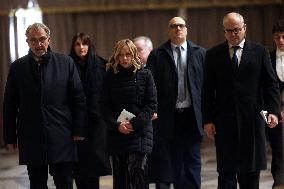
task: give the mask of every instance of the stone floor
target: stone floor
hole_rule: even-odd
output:
[[[29,189],[29,184],[28,180],[27,173],[25,166],[17,166],[18,159],[17,154],[7,154],[4,149],[0,149],[0,189]],[[202,146],[202,189],[217,189],[217,181],[215,151],[213,144],[206,139]],[[272,184],[272,180],[270,172],[270,162],[271,158],[268,154],[268,169],[262,172],[261,174],[260,189],[270,189]],[[102,177],[100,185],[101,185],[101,189],[112,189],[112,179],[110,175],[106,177]],[[50,189],[55,189],[55,186],[53,184],[52,178],[49,178],[48,184]],[[150,185],[150,189],[154,189],[154,185]]]

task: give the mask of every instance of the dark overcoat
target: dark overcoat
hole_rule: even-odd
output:
[[[107,139],[106,126],[104,121],[101,116],[100,101],[101,94],[102,90],[103,81],[105,76],[105,68],[106,60],[98,56],[92,56],[93,61],[87,61],[85,66],[86,67],[82,68],[79,62],[75,60],[75,64],[78,69],[79,73],[83,86],[86,97],[87,112],[87,116],[86,139],[83,141],[78,141],[78,150],[79,162],[74,166],[77,166],[79,170],[80,176],[103,176],[111,174],[110,160],[107,151]]]
[[[19,153],[19,164],[40,165],[52,163],[69,162],[77,160],[75,144],[72,136],[82,136],[82,132],[84,124],[86,118],[85,97],[77,70],[73,61],[70,57],[49,51],[43,57],[43,62],[39,68],[31,53],[15,61],[11,66],[6,85],[4,100],[3,114],[4,122],[4,140],[6,144],[14,144],[18,143]]]
[[[230,59],[228,43],[225,42],[207,51],[204,78],[202,101],[202,106],[204,123],[214,123],[216,127],[216,131],[215,140],[217,156],[217,167],[218,171],[240,171],[244,172],[251,171],[258,171],[266,168],[265,131],[265,124],[260,114],[260,110],[266,110],[270,113],[278,115],[280,111],[279,90],[275,74],[272,68],[268,52],[264,47],[246,40],[244,44],[241,60],[239,66],[233,64]]]
[[[172,172],[169,148],[169,139],[173,138],[175,131],[175,114],[178,86],[178,76],[172,51],[170,40],[151,52],[147,61],[147,67],[152,71],[157,89],[158,101],[158,119],[154,121],[154,147],[150,162],[150,180],[154,182],[170,182],[172,179]],[[204,134],[202,126],[201,103],[201,92],[203,80],[203,64],[205,61],[205,49],[187,40],[187,59],[188,63],[187,70],[187,76],[189,91],[194,112],[197,125],[196,133],[188,133],[188,135],[200,139]]]

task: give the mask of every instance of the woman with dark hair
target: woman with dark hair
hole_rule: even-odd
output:
[[[73,59],[78,70],[83,87],[86,96],[87,114],[87,127],[85,135],[87,139],[77,142],[79,162],[74,164],[73,173],[77,189],[99,189],[99,177],[111,174],[110,162],[107,154],[106,145],[107,140],[106,137],[106,128],[105,123],[101,117],[99,102],[101,94],[103,79],[105,75],[105,67],[106,61],[95,53],[94,45],[93,45],[89,36],[83,33],[79,33],[73,36],[70,55]]]
[[[104,118],[107,124],[108,132],[108,139],[109,149],[112,156],[113,184],[113,189],[147,189],[146,167],[147,163],[147,155],[152,152],[153,140],[152,116],[157,110],[157,97],[156,90],[152,75],[150,71],[146,69],[141,69],[140,59],[138,57],[137,49],[131,40],[127,39],[117,42],[112,55],[107,64],[107,74],[104,81],[102,100],[102,107]],[[126,112],[124,119],[118,119],[123,112]],[[132,114],[132,117],[127,116]]]

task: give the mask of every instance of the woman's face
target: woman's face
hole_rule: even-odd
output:
[[[130,50],[128,46],[124,46],[121,50],[118,56],[119,58],[119,63],[123,68],[127,68],[131,67],[132,63],[132,61],[131,61],[133,57]]]
[[[77,56],[81,58],[79,59],[84,59],[86,56],[88,52],[88,45],[83,43],[83,41],[79,38],[78,37],[74,44],[74,49]]]

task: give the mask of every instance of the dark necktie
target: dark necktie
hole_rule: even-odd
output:
[[[238,59],[236,54],[237,50],[239,47],[240,46],[233,46],[232,49],[233,47],[233,52],[232,61],[234,65],[238,66]]]
[[[179,48],[182,48],[178,46],[176,47],[177,57],[177,62],[178,78],[178,100],[179,102],[183,102],[185,99],[185,65],[182,64],[181,57],[181,49]]]

